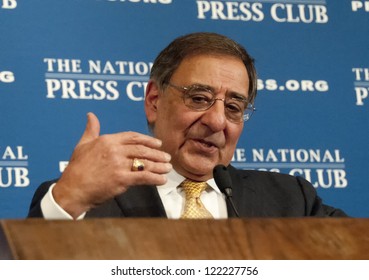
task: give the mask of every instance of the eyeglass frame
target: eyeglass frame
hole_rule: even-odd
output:
[[[214,105],[217,100],[221,101],[225,104],[226,100],[231,99],[232,99],[232,97],[220,98],[216,98],[214,93],[211,89],[204,86],[204,90],[210,93],[213,97],[209,103],[209,106],[206,108],[202,108],[200,109],[189,106],[186,102],[186,96],[188,96],[188,92],[192,90],[196,87],[200,87],[203,85],[196,85],[196,84],[188,86],[179,86],[169,82],[168,82],[164,84],[164,85],[172,87],[176,89],[182,93],[182,99],[184,103],[185,106],[195,111],[204,111],[208,110]],[[246,122],[250,119],[252,115],[256,110],[256,109],[253,104],[246,99],[248,98],[240,97],[236,97],[243,100],[242,101],[246,104],[242,117],[239,121],[233,120],[227,116],[227,113],[225,113],[226,117],[228,120],[234,123],[239,123]],[[226,106],[225,108],[225,112],[226,112]]]

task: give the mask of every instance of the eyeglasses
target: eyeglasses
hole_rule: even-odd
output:
[[[179,86],[169,83],[165,84],[183,93],[182,97],[184,103],[187,107],[196,111],[203,111],[207,110],[213,106],[217,100],[224,102],[225,110],[225,115],[228,120],[235,123],[239,123],[248,121],[255,110],[256,110],[252,103],[250,103],[245,97],[237,95],[229,96],[225,98],[215,98],[214,92],[208,87],[200,85],[183,86]]]

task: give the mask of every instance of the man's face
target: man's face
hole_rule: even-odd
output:
[[[228,165],[231,160],[243,127],[243,122],[235,123],[228,120],[225,115],[224,102],[218,101],[209,109],[205,111],[194,111],[184,105],[182,92],[172,87],[168,87],[160,93],[155,83],[150,83],[148,87],[145,104],[147,118],[150,123],[155,123],[154,132],[155,137],[161,139],[163,143],[162,149],[171,155],[173,168],[181,175],[194,180],[202,181],[212,178],[213,168],[218,164]],[[247,71],[242,61],[230,56],[198,55],[184,59],[171,78],[170,83],[175,85],[187,87],[196,84],[213,87],[216,98],[224,98],[231,93],[238,93],[247,98],[249,83]]]

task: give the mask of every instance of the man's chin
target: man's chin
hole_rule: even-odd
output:
[[[186,174],[185,177],[190,177],[194,180],[207,180],[213,177],[213,168],[217,165],[217,161],[212,161],[206,160],[199,158],[201,159],[193,159],[193,161],[181,164],[181,167]]]

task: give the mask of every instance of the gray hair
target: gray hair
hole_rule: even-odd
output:
[[[181,63],[186,57],[203,54],[228,55],[240,59],[246,67],[249,79],[249,89],[248,94],[249,102],[254,103],[257,92],[257,74],[254,65],[254,60],[247,52],[244,47],[226,36],[214,33],[204,32],[197,33],[193,33],[179,37],[173,41],[164,49],[160,53],[155,60],[151,70],[150,79],[154,80],[161,89],[164,89],[166,84],[169,82],[173,74],[177,69]]]

